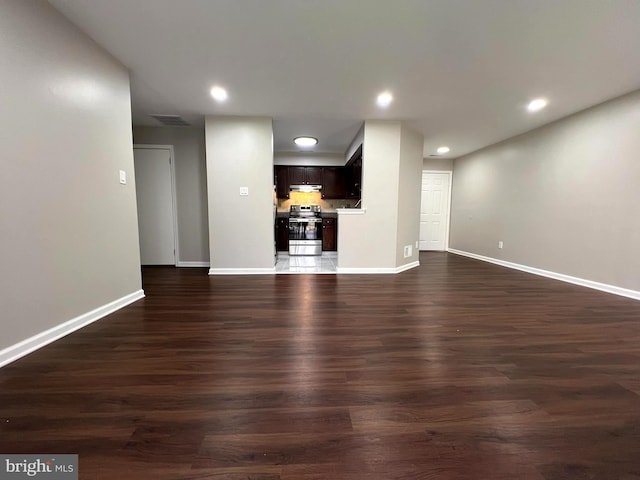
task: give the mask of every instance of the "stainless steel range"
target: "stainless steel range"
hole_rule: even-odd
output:
[[[289,215],[289,255],[322,255],[322,226],[321,209],[319,205],[291,205]]]

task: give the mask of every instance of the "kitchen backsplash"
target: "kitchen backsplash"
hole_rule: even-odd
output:
[[[316,205],[320,205],[323,211],[333,211],[338,208],[352,208],[358,200],[332,199],[321,199],[321,192],[290,192],[290,199],[278,199],[277,206],[278,211],[289,211],[290,205],[295,204],[306,205],[311,204]]]

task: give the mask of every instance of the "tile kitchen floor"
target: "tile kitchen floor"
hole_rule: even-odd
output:
[[[323,252],[321,256],[290,256],[284,252],[278,252],[276,266],[276,274],[333,274],[337,273],[337,253],[333,252]]]

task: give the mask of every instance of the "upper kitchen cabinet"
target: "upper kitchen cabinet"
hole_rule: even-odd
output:
[[[360,146],[346,164],[345,169],[345,189],[346,191],[345,198],[352,199],[361,199],[362,167],[363,159],[362,150],[362,146]]]
[[[290,185],[289,176],[289,167],[285,166],[280,166],[278,165],[274,167],[274,180],[276,187],[276,192],[277,198],[289,198]]]
[[[322,168],[313,166],[294,166],[289,168],[288,172],[290,185],[322,185]]]
[[[346,188],[347,180],[347,170],[343,167],[296,166],[286,166],[276,165],[274,168],[274,183],[276,187],[276,196],[281,199],[286,199],[290,198],[290,189],[292,185],[322,185],[322,199],[340,199],[345,198],[347,192]],[[349,198],[357,198],[353,196]]]
[[[306,167],[306,172],[307,180],[308,184],[317,185],[322,185],[322,167]]]
[[[333,199],[345,198],[345,173],[343,167],[322,167],[322,198]]]

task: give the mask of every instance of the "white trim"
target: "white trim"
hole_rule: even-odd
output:
[[[337,267],[337,272],[335,273],[342,274],[397,274],[416,267],[420,265],[419,261],[415,261],[398,267],[353,267]]]
[[[209,275],[256,275],[271,274],[275,274],[276,272],[275,266],[270,268],[210,268]]]
[[[364,215],[366,212],[366,208],[337,208],[336,211],[338,215]]]
[[[413,268],[420,266],[420,265],[419,261],[415,261],[410,263],[409,263],[399,267],[397,267],[396,266],[395,273],[400,273]]]
[[[382,268],[366,267],[362,268],[358,267],[337,267],[337,272],[335,273],[342,274],[396,274],[395,268],[391,267]]]
[[[338,272],[334,271],[315,271],[311,270],[309,271],[276,271],[277,276],[278,275],[334,275]],[[314,267],[309,267],[312,268]]]
[[[0,351],[0,367],[4,366],[77,330],[106,316],[144,297],[144,291],[141,289],[95,309],[35,335]]]
[[[444,251],[448,251],[449,247],[449,240],[450,222],[451,214],[452,188],[452,184],[453,170],[426,170],[422,169],[422,174],[426,173],[429,174],[439,174],[443,173],[448,174],[448,204],[446,221],[445,234],[445,242]],[[430,251],[428,250],[418,250],[421,251]],[[422,182],[421,184],[421,193],[422,191]],[[421,177],[421,183],[423,178]]]
[[[177,267],[210,267],[210,262],[196,261],[180,261],[177,263]]]
[[[447,252],[483,261],[541,276],[554,279],[573,284],[637,300],[640,300],[640,291],[632,290],[612,285],[602,283],[558,273],[514,263],[455,249],[450,248]]]
[[[175,157],[173,145],[140,144],[134,144],[132,149],[150,149],[169,150],[170,158],[171,187],[172,203],[172,213],[174,228],[174,246],[175,250],[174,255],[174,265],[179,266],[180,251],[179,244],[178,220],[177,217],[177,193],[175,167]]]

